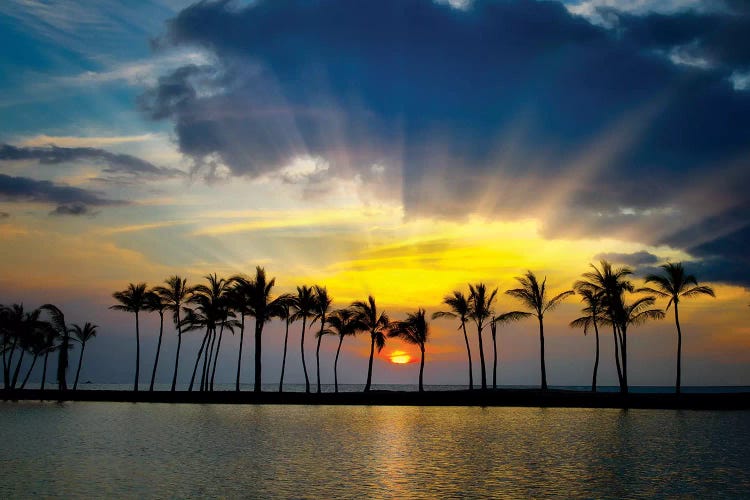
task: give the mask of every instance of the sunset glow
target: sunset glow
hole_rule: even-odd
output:
[[[402,351],[394,351],[389,357],[390,362],[394,364],[407,364],[412,362],[412,358],[409,354]]]

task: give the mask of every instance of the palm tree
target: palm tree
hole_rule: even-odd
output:
[[[355,312],[349,308],[335,310],[327,319],[327,323],[330,328],[330,333],[338,335],[339,341],[336,353],[334,365],[334,374],[335,392],[338,393],[338,388],[337,365],[343,340],[347,336],[354,336],[357,332],[366,328],[359,321]]]
[[[316,336],[317,337],[316,356],[317,388],[317,393],[321,393],[320,366],[320,359],[319,354],[322,337],[323,337],[326,323],[326,317],[333,299],[329,296],[326,288],[314,284],[315,304],[315,315],[311,323],[311,324],[317,320],[320,321],[320,329]]]
[[[277,317],[285,321],[285,332],[283,354],[281,371],[279,385],[279,392],[283,392],[283,387],[287,349],[288,345],[289,327],[290,323],[294,321],[294,316],[292,311],[296,303],[296,297],[290,294],[284,294],[278,298],[278,308],[276,316]]]
[[[130,283],[124,291],[113,292],[113,298],[120,303],[109,307],[110,309],[134,313],[135,317],[136,325],[136,362],[134,386],[134,391],[138,391],[139,372],[140,362],[140,346],[139,323],[139,312],[144,309],[146,303],[147,287],[146,283],[140,283],[136,284]]]
[[[466,323],[469,319],[470,309],[469,301],[463,293],[458,290],[454,290],[451,295],[448,295],[443,298],[443,303],[447,305],[450,309],[449,311],[441,311],[433,313],[432,318],[435,319],[444,317],[449,318],[458,318],[460,322],[460,328],[463,332],[468,359],[469,389],[473,391],[473,374],[472,366],[471,351],[466,328]]]
[[[603,293],[588,286],[583,282],[579,281],[574,284],[575,290],[581,297],[586,306],[582,311],[585,315],[570,322],[570,328],[582,328],[585,336],[588,332],[589,328],[593,326],[596,340],[595,359],[592,381],[591,391],[596,393],[597,387],[597,377],[600,353],[598,324],[605,320],[603,308]]]
[[[310,385],[306,367],[304,347],[304,343],[307,320],[315,316],[316,301],[312,288],[303,285],[302,287],[297,286],[297,296],[294,305],[295,311],[292,317],[292,321],[302,319],[302,324],[301,339],[300,343],[302,362],[306,388],[306,393],[310,393]]]
[[[493,317],[490,323],[493,346],[493,390],[497,388],[497,366],[498,362],[497,345],[497,328],[498,324],[506,323],[520,320],[531,315],[529,313],[518,311],[513,311],[498,315]]]
[[[76,390],[82,364],[82,361],[86,344],[88,341],[96,336],[98,326],[90,323],[86,322],[83,327],[77,324],[73,324],[71,328],[71,332],[76,340],[81,343],[81,348],[78,366],[74,383],[73,390]],[[152,382],[152,388],[153,386],[153,380]]]
[[[669,298],[666,310],[674,303],[674,314],[676,327],[678,335],[676,380],[675,390],[678,395],[681,390],[681,359],[682,337],[678,311],[678,304],[681,298],[689,298],[701,295],[716,296],[714,291],[710,286],[699,285],[694,275],[685,273],[682,263],[668,263],[661,266],[663,275],[651,274],[646,276],[645,283],[655,283],[655,288],[644,288],[640,291],[652,293],[660,297]]]
[[[497,289],[488,293],[485,283],[479,283],[475,285],[469,285],[470,291],[469,301],[470,309],[469,317],[475,322],[477,328],[479,347],[481,374],[481,380],[482,390],[487,390],[485,361],[483,348],[482,331],[486,320],[493,315],[492,305],[496,297]]]
[[[575,289],[585,287],[602,294],[604,313],[612,327],[614,343],[614,352],[620,390],[623,394],[628,391],[627,372],[627,338],[622,333],[616,320],[623,307],[624,293],[634,291],[633,284],[626,278],[632,274],[632,270],[627,267],[613,268],[612,264],[605,260],[601,260],[599,269],[594,264],[590,264],[592,271],[583,274],[584,280],[580,280],[573,284]]]
[[[368,367],[368,374],[364,392],[369,392],[371,388],[373,359],[375,346],[377,346],[379,354],[384,347],[386,340],[386,334],[390,325],[389,318],[385,312],[378,313],[375,299],[370,295],[367,302],[361,301],[356,301],[351,306],[357,316],[357,320],[362,323],[363,330],[369,331],[371,338],[371,346]]]
[[[201,374],[200,391],[209,390],[211,371],[211,363],[214,358],[214,348],[216,344],[217,332],[217,325],[223,333],[224,321],[226,317],[225,311],[230,282],[223,278],[218,278],[217,274],[211,274],[204,277],[208,281],[208,285],[200,284],[193,287],[190,303],[195,304],[195,309],[191,316],[192,323],[189,329],[205,328],[204,338],[198,355],[189,387],[190,391],[193,387],[198,366],[202,356],[203,362]]]
[[[240,314],[240,320],[239,324],[240,332],[240,342],[238,352],[235,389],[238,393],[240,390],[240,378],[244,340],[245,322],[245,317],[250,314],[250,297],[253,285],[251,279],[245,276],[235,276],[229,279],[233,284],[229,294],[229,299],[232,308]]]
[[[45,348],[44,355],[43,371],[40,386],[40,390],[44,391],[46,380],[49,354],[59,347],[54,344],[58,337],[56,329],[48,322],[47,325],[44,329],[44,334],[43,339]]]
[[[163,300],[162,296],[157,293],[156,289],[153,289],[146,293],[144,306],[144,310],[151,312],[158,312],[160,320],[159,334],[155,359],[149,389],[149,391],[153,391],[154,387],[155,377],[159,360],[163,334],[164,320],[164,313],[167,308],[167,303]]]
[[[158,286],[152,290],[159,295],[161,299],[166,305],[167,310],[173,311],[173,319],[177,332],[178,341],[176,353],[174,372],[171,387],[171,391],[175,391],[176,387],[182,336],[181,322],[180,313],[183,306],[188,300],[192,290],[187,284],[187,280],[177,275],[173,275],[165,280],[166,286]]]
[[[546,276],[540,284],[533,271],[528,271],[524,276],[514,278],[520,283],[521,287],[515,289],[507,290],[506,294],[513,296],[519,300],[538,318],[539,326],[540,348],[541,382],[541,390],[547,390],[547,385],[545,359],[543,318],[546,313],[554,309],[566,298],[574,294],[574,290],[568,290],[560,293],[550,299],[547,298],[546,289]],[[522,311],[514,311],[514,313],[518,313]]]
[[[426,311],[420,307],[415,313],[408,314],[406,320],[392,323],[388,335],[390,337],[397,337],[408,343],[416,345],[419,347],[421,355],[420,360],[419,383],[419,392],[423,392],[423,373],[425,357],[425,344],[429,339],[429,325],[425,317]]]
[[[30,336],[27,340],[26,347],[30,352],[33,355],[32,362],[26,373],[20,386],[20,389],[23,390],[27,383],[39,357],[45,352],[44,323],[45,322],[36,320],[36,325],[29,332]]]
[[[257,266],[254,279],[251,281],[252,285],[249,291],[249,312],[255,319],[255,367],[254,392],[261,392],[262,388],[261,349],[263,327],[265,323],[270,321],[275,315],[279,306],[278,299],[272,300],[271,291],[275,284],[275,278],[268,280],[263,267]]]
[[[65,322],[65,318],[63,312],[56,306],[52,304],[43,304],[40,308],[48,313],[50,317],[50,324],[54,331],[57,337],[61,339],[61,343],[57,348],[59,352],[58,361],[57,372],[58,390],[67,390],[66,372],[68,367],[69,351],[71,349],[70,340],[70,333]]]

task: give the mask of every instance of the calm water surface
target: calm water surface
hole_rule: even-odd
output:
[[[56,495],[68,497],[185,497],[213,496],[262,498],[470,498],[493,497],[634,498],[686,496],[700,498],[750,497],[750,412],[502,408],[137,404],[121,403],[26,403],[0,403],[0,426],[3,438],[0,450],[0,498]]]

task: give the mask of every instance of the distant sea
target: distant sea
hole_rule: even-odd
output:
[[[750,411],[706,411],[469,407],[227,405],[60,402],[0,402],[0,497],[131,498],[395,498],[748,498],[750,487]]]

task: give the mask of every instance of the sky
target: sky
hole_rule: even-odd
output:
[[[681,262],[718,296],[682,302],[683,385],[750,385],[750,257],[750,121],[750,9],[745,2],[729,0],[577,0],[564,2],[521,0],[285,0],[223,1],[5,0],[0,9],[0,303],[59,304],[70,323],[96,322],[100,334],[87,348],[81,380],[123,384],[133,377],[135,342],[132,316],[109,309],[112,293],[135,281],[156,285],[176,273],[197,284],[210,272],[226,277],[263,266],[276,280],[275,293],[291,292],[301,284],[327,286],[337,308],[371,295],[396,320],[421,307],[435,313],[445,295],[479,281],[499,290],[498,313],[522,307],[505,293],[527,269],[547,278],[551,291],[562,292],[601,258],[635,269],[636,282],[665,262]],[[587,385],[593,368],[594,338],[567,327],[583,307],[575,296],[544,319],[549,385]],[[633,385],[671,385],[674,379],[676,335],[671,316],[629,332],[629,375]],[[529,320],[499,327],[500,384],[539,384],[538,325]],[[425,371],[425,384],[466,384],[466,353],[456,321],[433,321]],[[418,363],[391,364],[393,354],[418,355],[418,350],[391,338],[375,363],[373,383],[416,383]],[[370,340],[362,335],[344,342],[339,377],[343,383],[364,383]],[[273,321],[264,333],[263,376],[268,383],[278,380],[284,327]],[[158,315],[144,319],[141,378],[148,379],[156,348]],[[224,340],[217,380],[232,382],[238,346],[237,336]],[[168,324],[157,378],[169,383],[177,338]],[[303,382],[298,349],[299,324],[292,324],[287,382]],[[616,385],[611,338],[603,335],[600,383]],[[201,335],[186,333],[180,379],[187,380]],[[324,338],[321,351],[322,382],[331,384],[335,338]],[[242,381],[252,382],[252,344],[245,343]],[[476,381],[479,376],[476,331],[470,327]],[[305,357],[315,359],[313,340]]]

